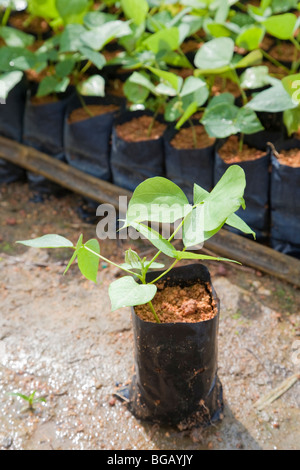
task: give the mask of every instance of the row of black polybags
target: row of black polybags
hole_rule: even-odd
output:
[[[133,191],[137,185],[145,179],[154,176],[165,176],[180,186],[192,202],[193,195],[193,184],[197,183],[209,192],[229,166],[219,156],[218,149],[222,142],[204,149],[176,149],[170,143],[176,131],[169,126],[162,138],[138,142],[129,142],[119,137],[116,130],[117,126],[135,117],[139,117],[144,111],[131,112],[126,110],[126,101],[117,97],[95,98],[85,98],[86,104],[113,104],[117,106],[118,111],[95,116],[85,120],[70,123],[69,117],[73,110],[81,107],[81,103],[76,94],[70,92],[56,101],[37,105],[31,99],[31,91],[24,80],[10,92],[6,104],[0,106],[0,135],[35,148],[45,153],[97,178],[112,182],[116,185]],[[261,158],[239,163],[246,173],[247,186],[245,194],[246,210],[241,209],[238,213],[251,227],[256,232],[258,240],[269,243],[274,249],[300,258],[300,168],[294,168],[280,164],[271,147],[267,147],[266,154]],[[0,159],[0,183],[10,183],[24,176],[24,170]],[[33,189],[40,191],[53,191],[53,186],[42,177],[28,172],[27,177]],[[299,140],[292,139],[275,143],[277,150],[300,147]]]

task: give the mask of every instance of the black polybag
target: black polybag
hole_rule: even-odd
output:
[[[111,166],[113,183],[118,186],[133,191],[142,182],[148,178],[159,176],[164,176],[164,148],[163,137],[156,139],[150,139],[146,141],[136,142],[130,142],[125,140],[118,136],[116,126],[137,118],[145,114],[152,115],[152,112],[142,111],[129,112],[122,113],[115,121],[112,131]]]
[[[135,368],[128,395],[128,408],[137,418],[163,424],[180,424],[182,428],[198,425],[207,425],[221,419],[223,408],[222,387],[217,374],[217,361],[218,347],[217,342],[219,319],[219,301],[211,284],[210,275],[206,267],[200,264],[194,264],[187,266],[176,268],[167,275],[166,280],[167,285],[189,286],[198,282],[205,283],[210,290],[217,306],[218,313],[212,320],[196,323],[168,323],[158,324],[141,320],[132,309],[132,314],[135,354]],[[154,280],[161,272],[149,274],[148,281]]]
[[[270,161],[270,149],[266,149],[266,154],[258,159],[238,162],[238,165],[245,171],[246,181],[246,186],[244,194],[246,209],[241,208],[235,213],[240,217],[256,232],[256,239],[263,241],[269,238],[270,225],[269,195],[270,191],[270,175],[269,171]],[[218,182],[225,172],[232,164],[227,164],[220,156],[217,149],[215,154],[214,185]],[[237,233],[241,233],[231,227],[225,226],[231,231]]]
[[[13,140],[21,143],[23,131],[23,119],[26,99],[27,83],[24,77],[9,93],[5,104],[0,104],[0,135],[6,138]],[[0,159],[0,183],[11,183],[25,177],[25,170],[2,159]]]
[[[64,139],[66,158],[70,165],[82,171],[102,180],[111,181],[110,159],[111,137],[113,122],[115,115],[121,110],[124,105],[124,100],[113,96],[108,96],[104,98],[96,97],[83,97],[87,106],[92,104],[107,105],[112,104],[118,106],[118,111],[113,112],[111,111],[104,114],[95,116],[79,122],[70,123],[68,119],[71,113],[76,109],[82,107],[78,96],[74,94],[68,105],[64,129]]]
[[[66,109],[69,98],[67,94],[61,95],[57,101],[41,104],[34,104],[31,99],[33,93],[29,92],[27,98],[24,120],[24,126],[23,143],[56,159],[61,161],[65,161],[65,155],[63,139],[63,128]],[[42,194],[46,193],[59,192],[59,187],[42,176],[28,171],[27,176],[31,188]]]
[[[278,251],[300,259],[300,167],[297,168],[281,164],[272,152],[271,160],[272,164],[271,185],[271,234],[270,239],[272,248]],[[292,139],[282,143],[276,147],[277,152],[283,149],[287,150],[295,148],[300,148],[300,141],[296,139]]]
[[[166,177],[179,186],[186,194],[191,203],[193,200],[193,196],[194,182],[208,191],[211,191],[213,187],[214,161],[214,144],[208,147],[199,149],[189,148],[191,149],[179,149],[172,146],[171,142],[176,134],[176,130],[172,127],[170,127],[165,134],[164,138],[165,150],[165,159]]]

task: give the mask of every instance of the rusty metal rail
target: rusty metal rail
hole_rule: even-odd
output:
[[[131,197],[131,192],[107,182],[95,178],[49,156],[36,150],[0,136],[0,157],[27,170],[37,173],[58,184],[76,193],[100,203],[112,204],[115,208],[119,208],[119,196]],[[294,258],[278,252],[264,245],[223,229],[205,243],[205,247],[218,255],[234,259],[246,265],[285,281],[300,289],[300,261]]]

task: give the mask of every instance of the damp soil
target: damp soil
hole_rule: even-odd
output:
[[[278,159],[281,164],[284,165],[296,168],[300,168],[300,149],[298,148],[294,148],[296,149],[284,150],[280,151],[278,154]]]
[[[101,115],[103,115],[109,113],[113,113],[119,110],[119,107],[115,105],[111,104],[112,105],[87,105],[87,107],[93,116],[94,117]],[[71,112],[71,113],[68,120],[70,124],[83,121],[91,118],[91,116],[86,109],[82,108],[78,108]]]
[[[41,97],[33,96],[31,99],[31,103],[36,106],[46,105],[49,104],[57,102],[58,100],[57,96],[53,95],[49,95]]]
[[[214,318],[217,314],[217,308],[211,293],[210,286],[200,282],[190,286],[169,286],[164,282],[160,282],[157,286],[157,293],[152,302],[154,308],[161,323],[197,323],[206,321]],[[153,322],[153,315],[147,303],[146,304],[135,308],[136,314],[144,321],[149,322]]]
[[[22,31],[26,33],[34,34],[38,36],[48,33],[52,30],[51,29],[48,23],[44,19],[39,17],[35,17],[30,19],[30,15],[25,12],[19,12],[12,15],[9,20],[9,24],[13,27]]]
[[[60,198],[52,196],[43,203],[32,202],[33,194],[25,181],[0,188],[0,450],[141,450],[160,451],[173,450],[186,451],[217,450],[300,450],[300,381],[260,412],[256,407],[256,402],[279,386],[289,377],[300,372],[300,321],[299,316],[300,290],[277,279],[247,267],[229,263],[205,262],[212,276],[212,282],[221,303],[218,345],[218,374],[224,389],[224,416],[221,422],[209,427],[184,430],[173,427],[162,427],[138,420],[129,412],[125,403],[116,399],[115,393],[120,385],[126,385],[132,378],[134,361],[133,338],[130,309],[126,308],[111,312],[108,290],[111,283],[123,274],[115,267],[101,262],[97,284],[86,281],[80,274],[75,263],[64,277],[65,268],[70,258],[70,250],[37,250],[18,245],[16,241],[56,232],[76,243],[81,232],[85,241],[96,237],[96,224],[86,224],[79,218],[78,209],[83,200],[77,195],[69,192]],[[152,258],[155,253],[146,240],[110,240],[100,241],[102,254],[117,263],[124,263],[124,251],[131,247],[142,257]],[[25,401],[8,393],[15,392],[28,395],[36,390],[36,398],[45,397],[46,401],[35,405],[34,411],[24,409]],[[168,266],[169,260],[162,255],[161,261]],[[181,249],[180,240],[176,240],[177,248]]]
[[[195,125],[194,130],[190,127],[185,128],[181,128],[179,132],[177,132],[174,138],[170,142],[172,146],[178,149],[194,149],[192,148],[201,149],[206,148],[211,146],[215,144],[215,139],[208,136],[203,126]],[[197,146],[194,145],[194,131],[196,135]]]
[[[155,120],[149,137],[149,129],[153,122],[153,117],[145,115],[140,117],[134,118],[129,121],[122,124],[116,126],[117,135],[124,140],[130,142],[138,142],[150,140],[156,140],[162,137],[165,131],[167,126],[159,121]]]
[[[246,161],[253,161],[258,159],[265,155],[265,152],[251,147],[246,144],[243,145],[242,151],[239,150],[239,138],[236,136],[230,136],[222,147],[217,151],[225,163],[229,164],[241,162]]]
[[[292,43],[288,42],[281,41],[281,43],[275,46],[271,49],[270,54],[272,57],[280,62],[287,63],[287,62],[291,63],[296,60],[300,60],[300,52],[296,50],[295,46]]]

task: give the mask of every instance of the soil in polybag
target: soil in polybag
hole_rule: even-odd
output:
[[[236,136],[232,136],[225,142],[219,142],[215,155],[214,184],[218,182],[230,165],[235,164],[239,165],[245,172],[246,178],[246,186],[244,196],[246,205],[246,209],[240,208],[237,213],[256,233],[256,239],[263,241],[267,240],[269,236],[270,224],[269,197],[270,185],[270,175],[269,171],[270,159],[270,149],[264,152],[254,148],[244,145],[242,152],[237,151],[238,139]],[[230,227],[225,226],[232,232],[241,233]]]
[[[219,302],[211,285],[209,272],[204,266],[197,264],[174,269],[162,280],[164,288],[176,287],[179,293],[178,302],[180,298],[180,291],[184,291],[183,297],[185,305],[181,310],[182,315],[177,322],[157,324],[151,318],[144,320],[133,310],[132,315],[135,350],[135,371],[130,385],[127,389],[128,408],[138,418],[162,424],[178,425],[182,430],[193,426],[210,424],[222,418],[223,405],[222,400],[222,387],[217,375],[217,342],[219,315]],[[189,298],[188,292],[194,285],[200,283],[204,297],[210,298],[213,315],[209,315],[203,306],[204,302],[203,298]],[[195,301],[199,306],[198,313],[191,322],[186,319],[186,312],[194,309],[196,315]],[[162,306],[164,310],[170,313],[174,305],[174,298]],[[161,273],[150,273],[148,280],[154,280]],[[201,319],[201,310],[203,315]]]
[[[166,177],[178,185],[186,194],[191,203],[193,200],[193,191],[195,183],[207,190],[211,191],[213,184],[214,160],[214,153],[215,139],[209,138],[206,133],[203,126],[195,125],[193,130],[190,126],[185,126],[178,132],[171,126],[164,135],[165,151],[165,157]],[[193,148],[193,132],[194,130],[197,144]]]
[[[166,125],[157,118],[154,122],[150,137],[148,136],[149,127],[152,125],[153,113],[145,111],[136,111],[134,112],[126,112],[116,119],[113,126],[112,135],[111,164],[113,183],[118,186],[133,191],[142,182],[148,178],[159,176],[164,176],[165,172],[164,161],[164,148],[163,135],[166,129]]]

